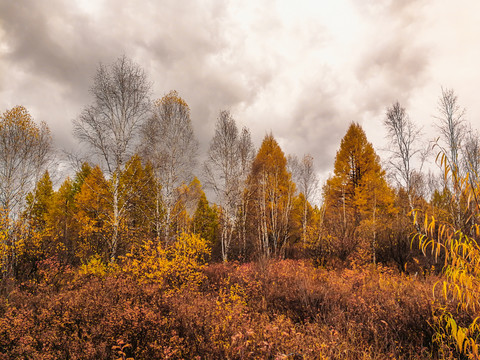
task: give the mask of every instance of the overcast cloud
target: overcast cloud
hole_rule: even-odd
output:
[[[266,133],[272,132],[286,153],[299,155],[311,153],[323,178],[332,169],[335,153],[350,122],[359,121],[377,150],[386,144],[381,123],[387,106],[397,99],[406,106],[411,118],[423,126],[428,138],[434,138],[432,123],[441,86],[454,88],[462,105],[467,108],[468,119],[477,129],[480,122],[480,104],[476,98],[480,75],[480,23],[477,18],[480,4],[477,0],[459,0],[455,2],[424,0],[359,1],[353,0],[319,1],[191,1],[166,0],[162,1],[108,0],[101,1],[31,0],[0,0],[0,112],[19,104],[24,105],[37,120],[47,121],[58,147],[71,149],[77,146],[72,134],[71,122],[91,100],[89,90],[98,62],[110,63],[124,54],[144,68],[153,84],[153,97],[158,98],[175,88],[190,106],[193,123],[203,151],[208,147],[218,112],[228,108],[240,124],[250,128],[257,148]]]

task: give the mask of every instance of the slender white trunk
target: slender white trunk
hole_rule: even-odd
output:
[[[113,181],[113,188],[114,186],[113,193],[113,231],[111,243],[111,248],[110,261],[113,262],[116,260],[118,244],[119,232],[119,180],[117,174],[114,174]]]

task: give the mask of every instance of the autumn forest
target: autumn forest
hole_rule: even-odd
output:
[[[425,144],[413,119],[400,103],[385,104],[384,130],[390,144],[381,159],[358,122],[352,121],[338,146],[332,176],[320,184],[313,155],[285,155],[273,133],[266,134],[258,150],[254,146],[249,128],[240,128],[230,110],[220,110],[206,155],[200,153],[187,102],[174,90],[153,101],[149,79],[141,68],[125,56],[110,64],[98,66],[90,88],[92,100],[73,121],[74,135],[82,149],[59,160],[47,124],[36,121],[23,105],[4,110],[0,123],[0,359],[460,359],[480,359],[480,138],[466,120],[459,100],[453,89],[441,88],[434,120],[438,132]],[[73,168],[72,175],[61,179],[61,167]]]

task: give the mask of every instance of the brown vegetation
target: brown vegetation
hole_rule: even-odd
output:
[[[434,352],[432,345],[432,286],[434,277],[421,281],[388,270],[367,268],[341,271],[317,269],[305,262],[286,260],[264,263],[210,265],[202,270],[203,280],[198,286],[193,285],[177,287],[155,281],[138,281],[139,277],[117,268],[101,272],[87,272],[82,274],[51,261],[44,262],[38,279],[19,284],[12,284],[2,299],[0,310],[0,358],[85,359],[114,358],[122,347],[126,357],[141,359],[163,358],[172,359],[208,358],[213,359],[274,359],[289,358],[310,359],[333,358],[344,359],[427,358]]]

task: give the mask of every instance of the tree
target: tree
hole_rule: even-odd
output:
[[[416,174],[420,173],[426,154],[422,149],[419,143],[419,131],[408,116],[405,109],[396,101],[392,106],[387,109],[386,116],[384,120],[384,124],[387,130],[391,146],[389,148],[391,155],[390,160],[390,164],[394,170],[392,174],[399,188],[402,187],[406,190],[408,197],[410,209],[414,210],[415,182],[415,178]],[[417,171],[413,163],[417,156],[420,167]]]
[[[469,176],[469,179],[471,183],[478,181],[480,178],[480,134],[475,130],[470,128],[468,132],[464,141],[463,151],[464,167]]]
[[[300,162],[295,156],[289,156],[288,159],[291,163],[290,165],[293,178],[301,194],[303,194],[302,229],[302,238],[303,246],[305,247],[307,240],[307,214],[310,203],[315,195],[318,188],[318,178],[315,171],[314,164],[314,158],[307,153]]]
[[[47,220],[46,218],[50,207],[50,203],[54,193],[50,176],[48,171],[45,171],[44,175],[40,178],[35,187],[34,191],[29,193],[26,198],[27,206],[26,215],[29,220],[29,226],[33,229],[43,230],[47,224]]]
[[[88,211],[96,206],[87,206],[88,202],[84,196],[88,193],[93,196],[97,195],[97,200],[101,200],[104,189],[96,184],[91,177],[87,182],[88,186],[83,189],[83,194],[77,197],[82,190],[83,185],[94,169],[85,161],[75,175],[73,179],[67,178],[53,195],[50,208],[47,217],[47,226],[49,234],[49,239],[56,248],[56,256],[64,263],[72,265],[78,265],[80,261],[85,261],[93,252],[87,251],[89,244],[84,227],[86,218]]]
[[[172,211],[172,218],[171,229],[178,235],[184,232],[190,231],[192,223],[192,219],[197,208],[198,203],[204,193],[200,182],[196,176],[189,184],[183,184],[176,189],[176,201]]]
[[[79,237],[84,248],[80,249],[80,258],[85,259],[95,254],[111,260],[111,255],[114,249],[120,255],[126,254],[135,242],[139,242],[149,236],[154,204],[155,190],[156,185],[153,176],[153,172],[147,164],[144,168],[139,157],[135,155],[125,165],[125,169],[119,174],[118,183],[118,212],[115,214],[112,188],[114,184],[112,179],[105,179],[100,167],[95,167],[82,182],[81,189],[75,196],[76,217],[80,235]],[[118,220],[118,230],[117,237],[112,236],[112,232],[116,230],[112,224]]]
[[[229,111],[221,111],[218,118],[215,128],[215,133],[210,143],[208,153],[208,157],[204,165],[204,172],[207,180],[205,184],[214,190],[221,208],[221,236],[222,260],[227,261],[232,239],[235,222],[237,216],[242,202],[242,194],[245,187],[245,175],[252,157],[253,148],[248,130],[244,128],[240,135],[236,123]]]
[[[240,206],[237,218],[238,229],[241,245],[242,253],[241,255],[244,260],[247,258],[247,228],[248,208],[251,195],[249,192],[248,183],[248,177],[251,170],[252,163],[255,155],[255,149],[252,142],[249,128],[243,127],[240,136],[238,144],[240,159],[240,171],[239,182],[242,193]]]
[[[52,150],[50,132],[46,124],[43,122],[39,125],[35,124],[31,116],[23,106],[17,106],[5,112],[0,116],[0,207],[4,209],[10,216],[16,217],[19,215],[24,204],[26,193],[31,190],[50,159]]]
[[[203,239],[205,239],[209,247],[213,248],[216,242],[218,227],[218,215],[216,210],[209,205],[208,201],[204,192],[203,191],[197,205],[193,218],[192,225],[192,232],[198,235]]]
[[[2,250],[1,269],[4,275],[8,275],[13,271],[17,255],[17,241],[15,225],[23,208],[26,194],[34,187],[38,177],[45,169],[51,157],[51,139],[49,129],[43,121],[40,125],[35,124],[31,116],[23,106],[17,106],[5,112],[0,116],[0,214],[3,219],[4,226],[1,246]]]
[[[102,256],[105,260],[109,260],[112,249],[115,244],[113,242],[119,240],[112,236],[113,229],[111,225],[113,217],[112,198],[112,193],[108,182],[105,178],[100,168],[96,166],[90,172],[83,182],[80,190],[75,196],[75,208],[76,206],[75,220],[78,225],[78,235],[79,241],[76,248],[77,252],[76,256],[84,262],[94,255]]]
[[[284,256],[289,237],[289,218],[293,203],[293,198],[295,190],[295,185],[291,179],[291,175],[287,170],[287,161],[283,152],[271,133],[265,137],[259,150],[253,162],[251,172],[248,179],[248,189],[251,199],[248,216],[250,217],[257,239],[258,249],[263,256],[268,258],[272,255],[276,257]]]
[[[26,201],[27,205],[23,216],[27,221],[28,234],[25,239],[25,247],[21,262],[24,267],[27,262],[31,263],[31,272],[36,271],[36,265],[37,261],[42,260],[50,256],[56,256],[56,245],[52,240],[52,229],[50,228],[49,215],[52,209],[54,193],[50,176],[48,171],[45,171],[44,175],[40,178],[36,185],[34,190],[27,195]]]
[[[438,114],[436,118],[440,123],[437,125],[443,145],[443,153],[445,154],[449,168],[453,170],[460,175],[459,171],[463,171],[459,156],[461,153],[462,142],[465,137],[465,110],[460,107],[458,100],[458,98],[453,89],[446,89],[442,88],[442,93],[438,102]]]
[[[126,57],[121,57],[109,67],[100,64],[94,79],[94,84],[91,90],[94,97],[94,104],[86,107],[82,112],[78,119],[74,121],[74,134],[81,141],[89,145],[95,155],[101,159],[105,170],[112,182],[113,219],[112,224],[112,245],[110,257],[111,261],[116,259],[120,224],[121,220],[119,190],[119,177],[127,161],[133,154],[137,146],[138,132],[140,128],[150,111],[149,95],[150,87],[143,70]]]
[[[368,237],[372,248],[372,257],[375,262],[376,234],[376,225],[379,207],[385,213],[392,212],[393,195],[386,183],[379,159],[360,125],[352,123],[341,141],[340,148],[337,152],[334,167],[334,175],[328,179],[324,189],[324,198],[326,209],[325,220],[332,235],[336,240],[339,257],[343,260],[357,250],[361,250],[360,243]],[[369,230],[365,231],[366,226]]]
[[[158,186],[151,165],[148,163],[143,166],[141,159],[138,155],[134,155],[127,163],[124,170],[120,176],[120,188],[119,192],[121,201],[120,206],[120,210],[123,217],[123,211],[127,224],[127,235],[128,243],[123,242],[123,245],[128,247],[123,252],[127,251],[134,243],[145,239],[156,233],[154,226],[156,222],[156,201],[155,196]]]
[[[390,145],[388,149],[390,153],[389,164],[391,168],[391,174],[396,184],[397,190],[396,199],[396,206],[399,211],[395,217],[393,234],[390,238],[390,248],[393,258],[398,264],[400,269],[404,270],[404,266],[411,256],[410,246],[413,227],[418,231],[421,228],[418,221],[419,215],[418,209],[422,199],[421,192],[422,177],[421,172],[422,167],[429,150],[423,152],[420,142],[420,134],[419,130],[411,120],[406,111],[397,101],[391,107],[387,108],[386,115],[383,122],[388,134]]]
[[[76,209],[74,199],[79,190],[75,191],[74,182],[68,177],[53,195],[50,208],[47,217],[47,222],[50,233],[50,240],[56,245],[58,258],[67,264],[76,264],[76,247],[78,244],[78,229],[74,220],[74,216]],[[76,177],[78,180],[78,173]]]
[[[155,102],[152,114],[142,128],[141,136],[142,140],[140,150],[141,155],[152,164],[157,178],[161,187],[161,192],[157,192],[157,199],[158,209],[163,199],[165,206],[165,213],[163,228],[166,241],[171,240],[170,227],[172,220],[172,211],[176,201],[176,190],[180,185],[189,183],[193,177],[192,172],[196,164],[198,143],[194,136],[189,107],[176,91],[171,91],[162,98]]]
[[[458,102],[458,98],[453,89],[446,89],[442,88],[442,93],[439,99],[438,106],[438,111],[439,115],[436,117],[439,122],[437,126],[440,133],[441,142],[439,146],[441,150],[442,156],[441,161],[445,162],[448,168],[452,170],[452,176],[462,177],[464,171],[460,157],[461,153],[462,143],[465,137],[465,109],[461,108]],[[462,183],[453,178],[446,182],[445,186],[453,186],[452,191],[453,196],[451,204],[451,211],[454,218],[454,224],[458,227],[462,227],[461,200],[460,198],[462,190],[458,187]],[[444,180],[448,180],[446,176]]]

